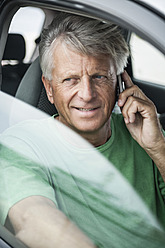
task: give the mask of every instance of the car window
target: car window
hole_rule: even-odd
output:
[[[4,200],[0,201],[0,220],[11,233],[15,233],[10,222],[6,217],[10,205],[12,206],[22,200],[22,196],[26,198],[32,194],[50,199],[58,208],[84,232],[94,241],[97,248],[120,247],[125,247],[129,248],[136,247],[152,247],[150,248],[164,247],[165,239],[164,230],[138,192],[144,191],[144,187],[149,188],[149,176],[151,175],[146,173],[144,183],[138,190],[134,189],[133,183],[137,183],[133,177],[133,182],[127,180],[121,171],[125,170],[127,175],[134,173],[134,168],[129,171],[125,169],[126,159],[130,160],[128,153],[131,154],[126,145],[129,141],[128,131],[122,128],[122,121],[118,128],[113,124],[112,138],[102,147],[104,152],[107,150],[107,146],[114,146],[114,133],[118,130],[119,134],[124,130],[125,134],[128,138],[128,142],[123,142],[122,136],[118,136],[119,147],[119,151],[117,159],[121,165],[118,169],[106,157],[107,153],[100,153],[101,149],[92,146],[80,136],[54,118],[46,115],[37,109],[0,91],[0,134],[0,171],[5,171],[3,178],[0,182],[1,195]],[[44,12],[40,9],[36,8],[26,7],[19,10],[14,17],[9,30],[10,33],[19,33],[23,35],[26,41],[27,53],[25,59],[25,63],[29,63],[34,53],[36,47],[35,40],[39,37],[45,18]],[[131,38],[131,49],[133,61],[133,74],[135,78],[160,84],[164,81],[149,73],[150,77],[144,76],[151,68],[151,63],[149,68],[141,63],[143,57],[136,61],[139,54],[138,50],[140,41],[146,42],[133,34]],[[135,156],[140,158],[139,166],[135,172],[139,173],[140,179],[143,172],[142,168],[144,159],[140,155],[141,151],[136,145]],[[41,240],[44,241],[47,234],[51,233],[52,226],[46,230]],[[49,210],[44,214],[46,221],[42,222],[41,229],[48,221]],[[64,233],[68,225],[59,234],[61,242],[65,239]],[[74,238],[76,233],[71,233],[68,239]],[[27,87],[24,94],[31,96]],[[119,115],[114,114],[112,117],[121,119]],[[141,73],[140,64],[146,72]],[[113,157],[113,149],[109,156]],[[32,84],[27,86],[33,89]],[[162,62],[157,60],[159,66]],[[14,197],[16,191],[18,198]],[[150,199],[149,193],[146,198]],[[39,212],[41,206],[36,210]],[[145,56],[142,51],[141,56]],[[22,194],[27,191],[27,195]],[[29,234],[25,232],[27,238]],[[81,247],[77,244],[76,248]],[[53,232],[53,238],[56,238]],[[103,76],[97,75],[98,78]]]
[[[35,41],[40,35],[43,25],[45,19],[45,15],[43,11],[41,9],[32,7],[23,7],[25,8],[20,8],[14,16],[11,23],[9,31],[9,33],[17,33],[22,34],[25,40],[26,46],[26,55],[24,61],[24,63],[28,63],[30,60],[32,56],[36,46]]]
[[[42,114],[31,106],[24,103],[20,103],[17,99],[14,100],[0,92],[0,102],[6,103],[10,109],[9,119],[4,116],[4,123],[12,125],[0,137],[0,165],[1,171],[6,168],[4,177],[0,182],[0,188],[4,188],[4,182],[10,182],[7,186],[7,195],[5,190],[1,194],[2,199],[11,199],[8,201],[4,200],[0,213],[0,222],[3,223],[7,214],[5,210],[7,207],[8,202],[13,202],[21,200],[21,194],[16,200],[14,190],[19,187],[20,192],[33,192],[35,190],[37,196],[42,191],[41,195],[47,197],[61,209],[62,209],[67,216],[68,206],[70,209],[69,217],[83,230],[88,229],[90,233],[89,237],[94,240],[98,248],[112,247],[115,241],[115,247],[121,247],[121,243],[125,242],[127,248],[137,247],[138,241],[144,244],[144,247],[164,247],[161,245],[164,240],[164,234],[160,225],[156,220],[136,191],[113,164],[102,156],[100,152],[76,133],[69,129],[57,120]],[[21,118],[27,121],[20,122],[13,126],[14,122]],[[30,175],[26,176],[30,169],[34,172]],[[6,226],[10,231],[11,226],[6,222]],[[19,180],[14,184],[15,178],[19,176]],[[102,232],[102,236],[97,241],[100,232]],[[53,197],[55,188],[57,197]],[[39,181],[42,176],[44,181]],[[60,238],[63,239],[63,231],[62,233]],[[154,245],[150,246],[153,241]],[[25,141],[28,136],[27,143]],[[34,174],[37,177],[33,178]],[[48,217],[46,214],[46,221]]]
[[[132,63],[133,77],[138,80],[142,80],[163,85],[165,85],[165,69],[164,71],[165,65],[165,58],[163,54],[150,44],[144,40],[142,39],[134,33],[131,36],[130,43],[130,47],[132,59]]]

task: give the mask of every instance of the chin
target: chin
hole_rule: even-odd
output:
[[[96,125],[95,123],[95,125],[91,123],[91,124],[84,123],[84,126],[81,122],[81,125],[75,125],[73,129],[77,132],[80,133],[87,133],[85,134],[91,133],[89,134],[97,132],[103,125],[98,125],[98,124]]]

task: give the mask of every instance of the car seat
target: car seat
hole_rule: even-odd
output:
[[[25,64],[23,61],[25,57],[26,52],[25,45],[25,41],[22,35],[20,34],[15,34],[9,33],[8,36],[6,45],[3,58],[2,61],[3,61],[2,68],[2,91],[14,96],[18,87],[19,84],[23,76],[30,64]]]
[[[57,113],[57,111],[54,105],[49,102],[44,86],[41,79],[42,74],[39,62],[39,58],[37,58],[30,66],[24,76],[19,86],[15,97],[45,112],[50,115],[53,115]]]

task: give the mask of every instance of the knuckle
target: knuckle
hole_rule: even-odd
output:
[[[132,105],[134,106],[138,104],[138,102],[136,98],[134,97],[132,97]]]
[[[132,104],[136,101],[135,97],[131,95],[131,96],[128,97],[129,102]]]
[[[124,106],[122,110],[122,114],[125,118],[127,116],[126,112],[126,108]]]
[[[133,89],[134,94],[140,97],[142,97],[143,96],[144,98],[144,93],[143,92],[136,84],[135,86],[134,84]]]
[[[136,90],[140,90],[140,88],[136,85],[131,86]]]

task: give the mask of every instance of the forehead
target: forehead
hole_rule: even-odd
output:
[[[54,68],[56,72],[64,73],[71,72],[79,72],[79,73],[87,70],[88,71],[94,72],[101,71],[107,71],[111,70],[111,67],[114,67],[114,63],[110,56],[108,55],[101,54],[97,56],[85,55],[72,50],[62,43],[57,43],[57,45],[55,45],[53,56],[54,62]]]

